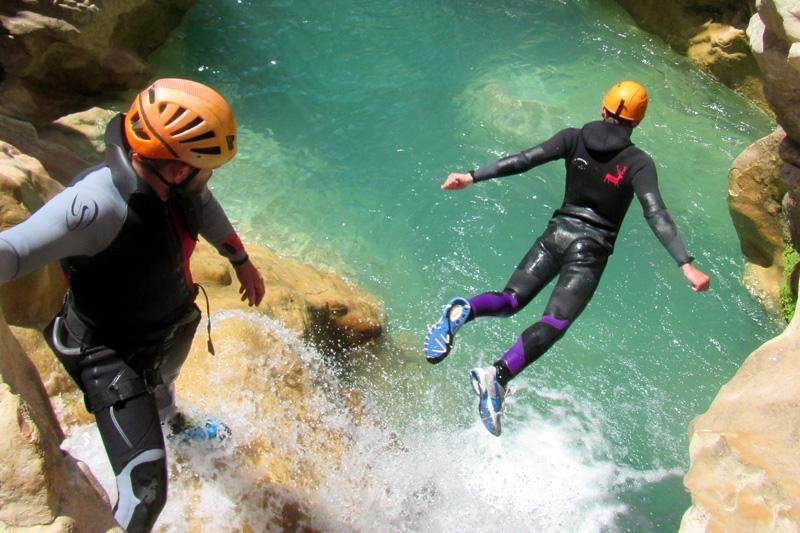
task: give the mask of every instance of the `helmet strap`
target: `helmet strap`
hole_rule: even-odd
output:
[[[142,164],[166,186],[168,191],[168,196],[172,196],[179,193],[187,188],[188,185],[198,176],[202,169],[190,166],[191,170],[185,179],[181,183],[177,184],[173,182],[169,182],[154,164],[147,158],[141,156],[136,159]]]
[[[201,169],[194,167],[190,167],[192,168],[192,170],[185,180],[180,184],[176,187],[182,188],[187,187],[197,176],[200,173]]]
[[[143,158],[141,161],[151,172],[155,174],[162,183],[171,191],[177,185],[166,180],[159,170],[151,163],[148,160]]]

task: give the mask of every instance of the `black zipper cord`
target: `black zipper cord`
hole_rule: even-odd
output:
[[[211,319],[209,299],[207,295],[206,291],[204,287],[198,283],[194,284],[202,291],[205,299],[206,304],[207,322],[207,350],[212,356],[215,355],[215,350],[212,342],[211,335]]]

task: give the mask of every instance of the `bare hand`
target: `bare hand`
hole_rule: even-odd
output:
[[[450,173],[441,185],[441,189],[446,190],[460,190],[467,187],[473,183],[473,178],[470,174],[454,173]]]
[[[709,289],[710,283],[710,277],[695,267],[690,263],[685,263],[681,268],[685,277],[690,284],[694,292],[703,292]]]
[[[265,291],[263,279],[259,272],[249,259],[245,262],[234,269],[241,285],[239,291],[242,301],[248,300],[248,306],[258,306],[263,298]]]

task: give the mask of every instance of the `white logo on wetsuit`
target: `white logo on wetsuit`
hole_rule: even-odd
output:
[[[586,171],[589,167],[589,163],[585,160],[583,158],[577,157],[572,160],[572,164],[576,167],[581,171]]]
[[[99,208],[95,200],[90,200],[85,202],[79,197],[81,193],[78,193],[73,200],[66,215],[66,223],[68,231],[72,231],[85,228],[92,224],[96,219],[99,213]]]

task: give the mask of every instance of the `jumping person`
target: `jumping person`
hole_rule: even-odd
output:
[[[648,100],[644,87],[634,81],[622,81],[611,88],[602,100],[601,121],[590,122],[582,127],[562,130],[540,145],[469,172],[449,174],[441,186],[443,190],[460,190],[480,181],[521,173],[556,159],[565,159],[566,181],[563,204],[554,213],[544,233],[539,237],[514,271],[502,292],[488,292],[469,299],[458,297],[451,300],[425,338],[424,351],[428,362],[438,363],[451,352],[455,334],[463,324],[479,317],[508,317],[520,311],[554,278],[558,279],[540,320],[525,330],[507,352],[490,367],[471,369],[471,384],[478,397],[479,414],[487,430],[498,437],[501,432],[500,420],[508,381],[541,356],[561,337],[584,309],[594,293],[634,195],[642,205],[644,217],[659,240],[676,262],[694,292],[708,290],[710,278],[693,266],[676,226],[668,212],[659,192],[655,165],[650,157],[630,141],[631,133],[644,117]]]
[[[120,525],[131,533],[151,530],[167,499],[167,470],[164,439],[161,424],[168,415],[175,415],[173,384],[186,358],[201,316],[194,302],[199,288],[193,283],[188,261],[200,234],[231,261],[241,286],[242,299],[258,306],[264,294],[264,283],[223,210],[206,186],[214,170],[234,158],[237,148],[236,126],[232,110],[222,96],[207,86],[188,80],[161,78],[137,95],[127,114],[117,115],[107,126],[105,163],[87,170],[21,224],[0,233],[0,283],[14,279],[59,259],[69,284],[63,307],[43,332],[49,345],[83,392],[86,409],[93,413],[116,478],[118,497],[113,514]],[[207,426],[209,439],[220,428]]]

